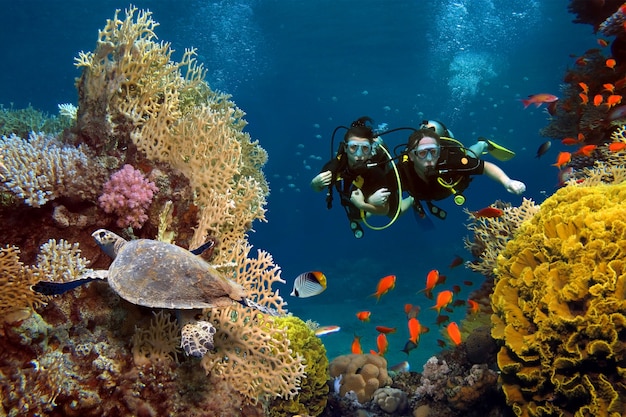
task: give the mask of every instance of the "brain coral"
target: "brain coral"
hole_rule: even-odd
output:
[[[518,416],[572,415],[577,416],[622,416],[626,408],[626,264],[626,182],[618,185],[601,185],[590,187],[566,186],[542,203],[539,213],[530,221],[523,224],[517,236],[510,241],[498,260],[497,281],[493,296],[492,336],[505,342],[498,355],[502,385],[508,401]]]

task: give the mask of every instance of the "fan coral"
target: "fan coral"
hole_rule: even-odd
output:
[[[545,201],[536,215],[520,229],[519,234],[511,240],[498,260],[498,280],[491,300],[494,309],[492,335],[504,343],[498,355],[498,365],[502,372],[501,379],[508,402],[518,416],[577,415],[595,415],[620,416],[626,407],[626,390],[623,384],[625,374],[626,346],[624,339],[626,332],[626,228],[624,202],[626,198],[626,183],[588,187],[566,186]]]
[[[180,328],[176,320],[172,320],[169,314],[162,310],[158,312],[153,312],[154,317],[147,329],[136,328],[132,340],[132,347],[133,357],[135,365],[147,365],[165,361],[165,362],[178,361],[178,355],[180,352]]]
[[[388,375],[387,370],[387,362],[383,357],[370,354],[350,354],[337,357],[330,363],[329,367],[330,377],[335,378],[341,376],[339,394],[342,397],[351,392],[355,393],[359,403],[363,404],[369,401],[373,398],[374,393],[377,389],[391,384],[391,379]]]
[[[153,182],[147,180],[141,172],[135,169],[131,165],[125,164],[122,169],[112,174],[109,180],[104,184],[103,193],[98,200],[101,208],[108,213],[115,213],[118,217],[117,224],[120,228],[129,226],[140,229],[148,218],[146,211],[150,205],[154,196],[158,189]]]

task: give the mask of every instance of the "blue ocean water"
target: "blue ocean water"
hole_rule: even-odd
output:
[[[461,298],[480,285],[481,277],[462,267],[449,271],[447,266],[456,254],[469,258],[463,246],[467,216],[449,200],[439,205],[450,213],[446,221],[433,220],[436,228],[426,231],[409,213],[384,231],[366,230],[364,239],[354,239],[336,196],[334,208],[327,211],[323,195],[310,190],[308,183],[330,156],[330,136],[334,128],[366,115],[390,127],[417,126],[422,119],[441,119],[467,146],[483,135],[518,152],[513,160],[498,164],[512,177],[527,183],[526,197],[539,202],[556,189],[557,171],[552,165],[558,146],[542,159],[535,159],[536,148],[546,140],[538,134],[549,118],[542,107],[524,109],[519,99],[538,92],[559,94],[564,71],[574,63],[569,54],[580,54],[597,44],[590,26],[573,24],[564,2],[531,0],[419,0],[409,1],[355,0],[134,1],[135,6],[152,10],[160,40],[171,42],[178,60],[185,48],[194,47],[208,70],[207,80],[212,87],[232,94],[235,103],[247,113],[248,131],[270,153],[265,170],[271,186],[266,223],[255,225],[250,240],[255,247],[269,251],[281,267],[287,284],[280,289],[294,314],[324,324],[340,325],[343,331],[323,337],[330,358],[349,352],[354,334],[360,335],[364,350],[375,349],[376,325],[397,326],[398,332],[389,336],[388,362],[395,363],[407,358],[400,350],[408,336],[403,308],[405,303],[422,305],[421,322],[432,329],[410,355],[411,368],[419,370],[427,358],[439,350],[436,340],[444,338],[435,327],[431,301],[415,293],[424,286],[426,272],[437,267],[448,276],[446,288],[470,279],[476,285],[464,288]],[[0,103],[21,108],[29,105],[55,114],[58,103],[78,103],[73,80],[80,75],[72,60],[82,50],[94,50],[98,32],[115,11],[130,6],[122,1],[26,1],[1,3],[5,23],[0,30],[5,59],[0,76]],[[478,177],[466,193],[466,207],[473,211],[500,199],[517,205],[522,201],[488,179]],[[322,270],[328,278],[328,290],[315,298],[297,299],[288,296],[294,276],[306,270]],[[398,286],[378,302],[371,296],[380,277],[395,273]],[[362,309],[372,311],[371,323],[359,323],[354,314]],[[403,143],[408,135],[401,133],[384,138],[391,147]],[[459,307],[453,317],[460,321],[465,310]]]

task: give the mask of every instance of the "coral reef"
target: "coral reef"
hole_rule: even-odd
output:
[[[408,406],[407,394],[400,389],[388,387],[376,389],[373,398],[373,402],[385,412],[388,413],[394,413],[396,412],[401,413],[405,412]]]
[[[391,383],[391,379],[388,375],[387,370],[387,362],[383,357],[370,354],[350,354],[337,357],[329,364],[329,373],[332,378],[336,378],[340,377],[339,395],[343,397],[350,392],[354,392],[359,403],[366,403],[372,399],[375,391],[379,388],[387,386]]]
[[[61,117],[51,116],[35,109],[30,104],[27,108],[21,109],[16,109],[11,105],[9,109],[0,104],[0,136],[7,136],[14,134],[19,137],[28,137],[31,132],[46,132],[52,134],[57,134],[61,132],[65,129],[71,127],[73,121],[65,117]],[[64,116],[61,112],[59,116]]]
[[[498,278],[492,300],[494,310],[492,335],[504,343],[498,355],[498,365],[502,372],[501,379],[508,402],[518,416],[567,415],[621,415],[626,407],[624,400],[626,393],[623,384],[626,347],[623,336],[626,332],[625,269],[624,265],[626,230],[623,201],[626,197],[626,183],[606,185],[584,186],[569,185],[561,189],[542,204],[539,212],[521,228],[517,236],[510,241],[498,260]]]

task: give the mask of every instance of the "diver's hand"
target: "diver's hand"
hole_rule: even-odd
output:
[[[509,180],[505,185],[505,189],[509,192],[514,194],[519,195],[525,192],[526,191],[526,187],[524,183],[520,181],[514,180]]]
[[[369,203],[375,206],[382,206],[386,204],[389,197],[391,193],[387,188],[381,188],[375,192],[367,199],[368,203]]]
[[[350,200],[354,205],[356,207],[359,209],[363,209],[365,202],[364,196],[361,190],[360,189],[356,189],[351,193]]]
[[[330,185],[332,179],[332,175],[331,171],[324,171],[313,178],[311,182],[311,186],[314,190],[319,191],[320,191],[325,187],[329,185]]]

